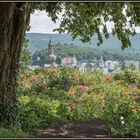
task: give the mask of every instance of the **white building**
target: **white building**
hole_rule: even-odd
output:
[[[69,56],[64,58],[61,60],[61,64],[64,68],[64,66],[67,67],[73,67],[77,66],[77,59],[75,57],[71,57]]]
[[[96,66],[96,64],[94,63],[84,62],[79,66],[79,70],[83,72],[85,72],[89,70],[91,71],[95,71],[94,70]]]
[[[105,63],[106,68],[107,68],[109,73],[110,72],[117,70],[118,66],[119,66],[119,62],[115,61],[113,61],[107,60]]]
[[[45,69],[46,68],[51,67],[58,67],[59,65],[55,62],[51,63],[53,64],[44,64]]]
[[[34,71],[35,69],[39,69],[41,67],[38,65],[32,65],[27,67],[29,68],[29,69]]]

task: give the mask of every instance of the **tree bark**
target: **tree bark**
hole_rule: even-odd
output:
[[[0,54],[0,125],[3,124],[8,124],[12,122],[16,116],[16,100],[17,84],[17,80],[19,64],[19,60],[22,47],[23,39],[25,34],[26,28],[29,23],[31,8],[31,4],[26,2],[16,2],[8,3],[4,2],[6,3],[0,3]]]

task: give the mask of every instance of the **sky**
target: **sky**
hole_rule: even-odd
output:
[[[48,17],[47,13],[44,11],[35,11],[35,13],[33,14],[31,14],[30,24],[31,28],[29,32],[34,33],[56,33],[58,32],[53,32],[53,29],[58,28],[60,24],[60,22],[58,21],[55,23],[52,21],[50,17]]]
[[[33,14],[31,14],[30,24],[31,28],[29,32],[30,33],[47,33],[54,34],[54,33],[56,34],[57,32],[53,32],[53,29],[58,28],[60,24],[60,21],[57,21],[55,24],[52,20],[51,22],[51,18],[46,15],[48,14],[44,11],[35,11],[35,13]],[[114,23],[111,22],[110,24],[108,21],[107,26],[108,30],[110,33],[113,26]],[[140,27],[135,27],[137,33],[140,33]]]

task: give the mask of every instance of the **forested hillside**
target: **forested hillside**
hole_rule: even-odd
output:
[[[103,50],[96,48],[90,47],[76,46],[72,45],[60,44],[59,43],[54,46],[54,47],[56,58],[57,56],[56,62],[60,64],[61,63],[61,59],[66,56],[73,56],[75,55],[78,61],[87,60],[95,61],[100,59],[101,56],[103,56],[104,60],[108,60],[106,59],[112,60],[116,60],[120,61],[133,59],[134,60],[140,60],[140,56],[138,52],[136,56],[136,54],[124,51],[123,51],[118,50],[110,52],[112,51]],[[33,54],[33,64],[37,64],[36,59],[39,56],[41,59],[41,64],[44,65],[46,63],[48,63],[48,49],[44,49],[39,51],[38,51]]]
[[[28,33],[27,32],[26,37],[29,41],[29,49],[30,51],[33,55],[33,64],[36,64],[36,60],[37,56],[40,56],[41,60],[41,64],[49,63],[48,62],[48,60],[47,55],[48,57],[47,51],[48,43],[51,38],[55,48],[55,53],[57,58],[56,62],[59,63],[60,63],[62,58],[66,56],[73,56],[75,55],[78,60],[78,61],[87,60],[95,60],[93,61],[100,59],[101,56],[103,56],[104,60],[110,59],[111,60],[115,60],[122,61],[127,59],[129,60],[131,59],[140,61],[140,46],[139,48],[140,40],[140,34],[136,34],[133,38],[131,38],[132,47],[124,50],[122,51],[120,45],[121,47],[121,44],[117,37],[110,34],[110,38],[106,40],[105,37],[103,43],[99,48],[97,45],[97,37],[95,36],[92,37],[92,39],[91,43],[85,43],[85,44],[80,41],[79,38],[72,40],[72,37],[68,34],[44,34],[32,33]]]

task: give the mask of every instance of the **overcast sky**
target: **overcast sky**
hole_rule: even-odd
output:
[[[55,23],[51,21],[51,20],[47,15],[45,11],[35,11],[35,13],[31,15],[30,23],[31,27],[30,31],[28,32],[33,33],[56,33],[58,32],[53,32],[53,29],[58,28],[60,23],[58,20],[56,23]],[[113,23],[107,23],[108,30],[110,33],[112,26],[113,28]],[[136,27],[136,32],[140,33],[140,27]]]

